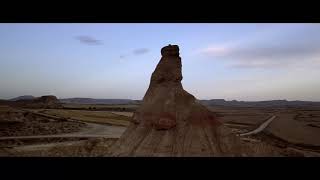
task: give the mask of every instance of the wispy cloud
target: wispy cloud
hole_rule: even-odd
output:
[[[101,40],[98,40],[90,36],[76,36],[78,37],[74,37],[82,43],[89,45],[101,45],[103,44]]]
[[[144,54],[149,52],[149,49],[145,48],[139,48],[141,49],[137,49],[133,51],[133,54],[137,55]]]
[[[229,61],[231,67],[238,68],[272,68],[282,66],[287,66],[287,64],[294,64],[306,62],[315,57],[320,57],[320,26],[313,25],[298,30],[290,33],[284,34],[277,32],[273,36],[263,37],[263,34],[260,39],[254,40],[250,39],[239,44],[223,44],[210,46],[201,50],[202,53],[214,59],[223,59]]]
[[[205,48],[201,50],[200,49],[200,53],[203,53],[209,56],[216,56],[216,57],[228,55],[230,54],[230,50],[232,50],[228,47],[223,45],[213,45],[215,46],[211,46],[207,48]]]
[[[131,55],[140,55],[148,53],[150,50],[146,48],[138,48],[140,49],[136,49],[131,52],[126,54],[122,54],[120,55],[120,59],[122,59],[126,58]]]

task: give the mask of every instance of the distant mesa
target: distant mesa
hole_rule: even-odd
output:
[[[110,150],[108,155],[115,156],[240,156],[244,155],[243,149],[244,147],[241,143],[240,139],[234,134],[218,120],[216,114],[210,111],[203,105],[198,102],[195,97],[183,89],[181,82],[182,78],[183,80],[181,59],[179,55],[179,48],[176,44],[162,47],[161,51],[162,57],[152,74],[149,87],[138,110],[135,112],[130,125],[122,136]]]
[[[60,103],[56,96],[50,95],[46,95],[48,96],[42,96],[38,98],[33,99],[33,102],[36,103],[42,103],[47,105],[51,105]]]
[[[318,107],[320,106],[320,102],[304,101],[296,101],[278,100],[258,101],[236,101],[238,100],[227,101],[223,99],[212,99],[210,100],[200,100],[199,102],[204,105],[209,106],[218,106],[237,107],[261,107],[265,108],[272,107],[272,108],[279,107],[312,107],[316,106]]]
[[[35,97],[31,95],[23,95],[25,96],[21,96],[14,98],[8,100],[12,101],[23,100],[30,100],[35,99]]]
[[[45,95],[47,96],[35,97],[31,98],[31,96],[22,96],[12,99],[10,100],[12,101],[7,101],[8,105],[26,108],[62,108],[61,102],[58,100],[56,96],[50,95]],[[13,101],[14,99],[18,99],[14,101]]]
[[[44,108],[61,108],[62,106],[60,102],[56,96],[50,95],[45,95],[47,96],[42,96],[38,98],[33,99],[31,103],[30,105],[29,103],[29,107]]]
[[[135,101],[130,99],[103,99],[85,98],[66,98],[64,99],[59,99],[61,103],[76,104],[135,104]]]

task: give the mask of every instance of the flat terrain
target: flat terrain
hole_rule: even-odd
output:
[[[94,146],[98,143],[91,143],[96,141],[103,142],[107,145],[119,138],[125,130],[129,122],[130,118],[127,116],[106,111],[80,110],[52,109],[22,109],[12,108],[8,106],[0,106],[0,156],[36,156],[40,155],[47,156],[56,156],[60,154],[59,156],[63,156],[62,151],[65,155],[74,156],[89,155],[80,153],[88,153],[88,147],[81,147],[84,146]]]
[[[106,111],[98,111],[90,110],[92,111],[86,110],[76,110],[56,109],[39,109],[37,110],[32,110],[33,112],[40,113],[46,115],[50,115],[58,117],[62,117],[71,120],[76,120],[85,122],[89,122],[102,124],[120,126],[128,126],[130,122],[130,117],[124,115]]]
[[[261,147],[260,143],[263,143],[267,145],[272,149],[279,152],[277,156],[320,156],[320,108],[292,108],[248,108],[216,107],[210,107],[210,110],[217,112],[219,119],[227,126],[233,129],[234,133],[241,134],[256,130],[271,117],[274,116],[276,117],[264,127],[263,130],[256,133],[241,137],[245,141],[251,145],[255,145],[259,149],[264,148],[267,146]]]
[[[87,127],[84,129],[80,131],[72,133],[66,133],[50,135],[38,135],[18,136],[4,136],[0,137],[0,140],[9,140],[13,139],[17,140],[30,139],[34,139],[55,138],[119,138],[126,128],[125,127],[117,126],[108,126],[92,123],[85,123]]]
[[[86,140],[70,141],[51,143],[47,143],[31,145],[24,145],[16,147],[8,148],[4,148],[0,149],[0,155],[3,156],[24,157],[28,156],[47,157],[96,157],[103,156],[108,149],[117,141],[117,139],[111,138],[100,138],[98,139],[90,139]]]
[[[132,104],[122,105],[115,105],[97,104],[77,104],[67,103],[69,104],[64,104],[62,105],[64,109],[76,109],[87,110],[104,111],[114,111],[129,112],[133,112],[140,106]]]
[[[2,108],[0,112],[0,137],[13,136],[21,136],[44,135],[49,135],[63,133],[70,133],[79,131],[86,128],[86,124],[81,122],[73,121],[68,121],[62,118],[58,119],[48,118],[43,116],[39,116],[35,114],[21,110],[12,108]]]
[[[122,134],[130,122],[133,112],[130,108],[136,108],[139,106],[133,105],[79,105],[73,104],[63,109],[18,109],[7,106],[0,106],[0,156],[103,156],[108,149]],[[320,156],[320,108],[263,108],[227,107],[218,106],[207,108],[216,113],[218,118],[235,133],[239,135],[242,134],[240,137],[250,148],[252,156],[302,156],[311,157]]]
[[[133,112],[118,112],[114,111],[111,113],[124,116],[131,117],[133,116]]]
[[[281,112],[278,117],[275,121],[271,123],[269,127],[266,128],[266,132],[278,138],[294,144],[305,146],[311,146],[320,147],[320,128],[316,125],[319,125],[320,119],[320,117],[318,120],[314,119],[311,124],[310,119],[306,118],[303,121],[302,119],[298,120],[293,118],[296,116],[296,113],[281,114]]]

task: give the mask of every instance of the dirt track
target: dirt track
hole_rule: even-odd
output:
[[[273,115],[273,116],[268,119],[268,120],[263,123],[256,129],[252,131],[245,133],[239,135],[241,136],[245,136],[249,135],[256,134],[264,130],[264,129],[277,117]]]

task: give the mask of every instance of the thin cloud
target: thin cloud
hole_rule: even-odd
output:
[[[247,42],[243,42],[239,44],[216,45],[212,46],[202,49],[202,53],[214,59],[222,59],[228,61],[231,63],[230,67],[239,68],[272,68],[280,66],[286,66],[289,64],[297,64],[306,62],[307,63],[309,59],[320,56],[320,26],[309,26],[294,32],[279,34],[275,33],[273,36],[265,38],[262,34],[260,39],[252,41],[248,40]]]
[[[149,52],[150,50],[146,48],[139,48],[141,49],[137,49],[133,51],[133,54],[138,55],[144,54]]]
[[[240,62],[229,65],[228,67],[244,69],[261,68],[282,68],[285,66],[281,63],[268,62],[262,61],[257,61],[255,62]],[[287,66],[289,66],[289,64],[284,65]]]
[[[101,40],[98,40],[92,37],[88,36],[77,36],[76,39],[80,41],[82,43],[89,45],[101,45],[103,44]]]
[[[124,59],[132,55],[140,55],[148,53],[150,50],[146,48],[138,48],[140,49],[136,49],[129,53],[120,55],[120,57],[119,55],[120,59]]]

